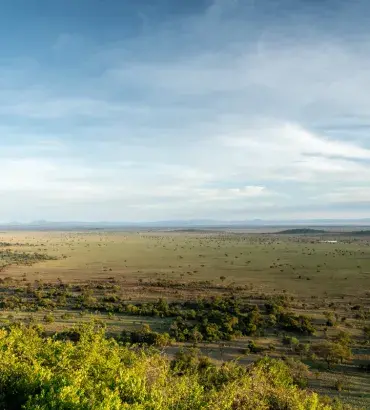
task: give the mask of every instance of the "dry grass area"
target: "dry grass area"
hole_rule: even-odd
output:
[[[136,330],[146,323],[157,332],[169,332],[172,318],[128,315],[124,312],[94,311],[85,308],[77,309],[70,300],[88,299],[122,301],[133,304],[162,298],[170,302],[182,302],[215,296],[223,297],[233,295],[263,308],[265,301],[282,294],[289,302],[289,309],[297,315],[309,315],[316,329],[315,335],[291,334],[302,344],[332,340],[342,331],[351,337],[352,358],[342,364],[337,364],[329,371],[324,361],[305,357],[301,359],[310,366],[309,387],[329,395],[339,395],[349,403],[370,409],[370,375],[359,368],[361,364],[370,364],[370,344],[364,336],[364,328],[370,325],[370,238],[337,237],[338,243],[324,243],[320,236],[295,236],[271,234],[172,232],[93,232],[0,232],[0,262],[1,300],[6,302],[0,312],[0,321],[4,324],[16,321],[43,323],[47,331],[52,332],[72,327],[76,322],[96,320],[106,323],[110,334],[119,334],[123,330]],[[265,354],[275,357],[300,357],[292,347],[281,342],[286,332],[267,329],[259,334],[223,342],[197,343],[204,353],[217,360],[237,360],[246,364]],[[57,293],[51,290],[58,286],[68,290],[70,296],[67,302],[59,303]],[[41,294],[38,300],[44,301],[37,309],[30,307],[28,295]],[[259,353],[244,350],[251,340],[262,349]],[[179,346],[192,344],[179,342],[166,350],[173,353]]]
[[[46,253],[59,258],[29,266],[14,265],[7,268],[6,275],[16,278],[25,277],[29,281],[56,281],[59,277],[62,281],[75,282],[90,280],[105,280],[111,278],[129,283],[137,283],[137,279],[150,280],[160,278],[183,281],[206,280],[227,284],[234,282],[240,284],[249,284],[261,291],[285,291],[302,296],[323,295],[355,297],[370,287],[370,241],[365,238],[360,239],[342,238],[337,244],[321,243],[319,239],[307,237],[298,238],[263,235],[208,234],[152,233],[87,232],[81,233],[55,232],[8,232],[0,234],[1,241],[27,245],[21,247],[22,251]],[[12,249],[19,250],[18,244]],[[224,281],[219,280],[223,275]]]

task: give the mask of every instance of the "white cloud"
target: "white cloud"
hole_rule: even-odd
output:
[[[260,212],[284,212],[292,207],[319,206],[323,197],[331,204],[366,203],[370,186],[370,142],[365,128],[370,125],[370,48],[367,35],[354,44],[339,37],[314,35],[303,40],[298,26],[296,35],[287,36],[281,26],[268,25],[263,33],[258,33],[258,24],[249,26],[235,14],[242,2],[219,1],[200,16],[179,21],[177,31],[168,25],[134,39],[114,44],[104,44],[92,50],[92,44],[79,35],[60,34],[51,52],[58,61],[76,54],[79,66],[72,69],[29,62],[25,71],[18,60],[8,67],[0,67],[0,115],[4,124],[0,130],[0,195],[5,198],[0,204],[1,213],[22,217],[47,218],[40,210],[54,219],[76,219],[76,215],[97,219],[144,219],[199,215],[224,218],[247,216],[258,216]],[[353,131],[353,125],[362,125],[361,133]]]
[[[370,204],[370,185],[366,186],[355,186],[343,187],[335,189],[324,194],[318,197],[319,200],[323,200],[328,201],[332,203],[347,203],[351,204],[356,203],[360,203]]]
[[[97,162],[86,161],[84,151],[69,159],[65,144],[54,142],[50,145],[54,156],[32,157],[2,158],[2,173],[0,177],[0,193],[2,197],[17,199],[20,194],[32,199],[35,209],[44,209],[48,204],[52,208],[77,206],[82,203],[87,207],[97,207],[106,220],[117,214],[118,219],[133,218],[150,219],[150,215],[161,219],[168,215],[200,215],[212,217],[223,215],[228,219],[228,212],[237,212],[234,216],[240,218],[240,212],[258,214],[269,209],[288,207],[295,203],[318,204],[330,186],[334,190],[345,184],[360,183],[370,186],[369,150],[353,143],[331,140],[309,132],[294,124],[276,124],[276,128],[271,127],[239,130],[235,136],[215,135],[200,142],[179,141],[176,145],[165,146],[161,141],[159,146],[145,145],[134,149],[123,142],[118,145],[105,144],[107,159],[99,158],[100,143],[89,145],[91,151],[96,151],[92,159]],[[364,192],[353,190],[350,197],[352,202],[364,202]],[[330,198],[331,203],[343,203],[343,195],[334,192]],[[291,183],[300,183],[300,189],[307,188],[307,194],[297,193]],[[167,162],[162,162],[162,150],[166,150]],[[55,150],[59,151],[64,156],[55,156]],[[45,141],[39,140],[43,147]],[[112,205],[116,210],[112,212]]]
[[[275,128],[258,128],[241,131],[236,136],[230,135],[224,135],[219,138],[224,147],[223,151],[228,159],[223,169],[225,173],[225,166],[236,174],[256,180],[279,182],[288,181],[295,181],[306,183],[326,184],[335,182],[339,183],[361,181],[370,183],[370,169],[369,164],[370,150],[355,144],[325,138],[303,129],[299,126],[292,124],[276,124]]]

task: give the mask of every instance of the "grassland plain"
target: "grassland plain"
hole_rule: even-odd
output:
[[[342,398],[348,403],[364,408],[370,408],[370,378],[368,370],[370,351],[364,331],[369,325],[370,313],[370,240],[367,236],[353,237],[344,234],[306,235],[253,234],[225,232],[106,232],[98,230],[86,232],[0,232],[0,272],[2,305],[0,320],[6,325],[12,322],[42,322],[49,333],[73,327],[76,322],[99,321],[106,324],[108,333],[117,336],[123,331],[136,331],[146,324],[155,332],[171,332],[173,321],[170,315],[136,315],[116,308],[120,303],[133,304],[155,302],[161,299],[171,303],[184,303],[205,298],[235,296],[263,310],[266,302],[274,298],[283,298],[290,311],[297,315],[309,315],[316,330],[313,335],[288,333],[294,340],[288,339],[285,331],[268,326],[263,331],[235,337],[231,340],[178,341],[165,348],[172,355],[182,346],[197,345],[202,351],[215,360],[237,360],[247,364],[266,354],[273,357],[300,357],[309,367],[308,386],[321,393]],[[352,357],[328,369],[318,355],[302,355],[293,345],[316,344],[334,340],[342,331],[351,338]],[[68,297],[59,294],[61,286],[68,290]],[[110,308],[101,309],[101,303],[109,304]],[[327,243],[330,239],[338,243]],[[35,310],[35,299],[39,305]]]
[[[338,244],[325,243],[316,238],[308,237],[292,237],[257,235],[159,233],[65,233],[53,232],[13,233],[2,233],[2,240],[17,243],[26,243],[22,250],[27,252],[43,252],[55,256],[57,260],[44,261],[32,266],[14,265],[7,269],[7,275],[17,278],[26,275],[28,280],[55,281],[59,278],[68,281],[100,280],[113,277],[118,280],[130,281],[140,279],[152,279],[156,277],[164,277],[171,279],[220,281],[221,276],[225,276],[225,283],[235,282],[241,284],[250,284],[263,291],[287,291],[302,296],[322,295],[343,296],[355,296],[370,288],[370,242],[365,239],[342,238]]]

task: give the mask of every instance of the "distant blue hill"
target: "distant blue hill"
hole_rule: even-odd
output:
[[[283,227],[287,230],[303,226],[301,230],[328,226],[333,227],[348,226],[361,227],[370,225],[370,218],[364,218],[362,219],[322,219],[300,220],[264,220],[258,219],[252,220],[232,221],[228,221],[205,219],[183,220],[166,220],[162,221],[134,222],[117,221],[113,222],[101,221],[97,222],[75,221],[61,221],[63,222],[41,220],[28,223],[20,223],[16,222],[6,223],[0,223],[0,229],[5,230],[77,230],[106,229],[170,229],[217,228],[231,228],[236,229],[266,227]]]

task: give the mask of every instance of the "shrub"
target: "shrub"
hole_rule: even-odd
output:
[[[334,410],[335,406],[322,399],[315,393],[302,390],[295,385],[291,369],[287,364],[279,360],[262,359],[247,369],[230,362],[219,367],[212,365],[208,359],[192,353],[184,353],[175,358],[175,364],[170,362],[166,357],[153,351],[134,349],[121,345],[115,340],[106,338],[102,328],[91,325],[77,329],[80,338],[73,342],[56,338],[43,338],[36,329],[22,326],[13,326],[8,330],[0,329],[0,408],[12,410],[20,409],[29,410],[65,409],[76,410],[122,410],[126,409],[141,410],[147,409],[154,410],[250,410],[254,409],[317,410]]]
[[[350,359],[352,355],[351,349],[348,346],[337,343],[327,341],[325,342],[316,344],[312,346],[313,351],[317,356],[322,358],[326,362],[329,369],[331,368],[332,364],[338,363],[342,363],[345,361]]]
[[[266,350],[266,348],[262,346],[258,346],[255,342],[256,341],[248,341],[247,348],[247,352],[253,353],[256,354],[261,353]]]
[[[289,336],[284,336],[282,341],[283,345],[291,347],[292,351],[293,350],[299,345],[299,340],[297,338]]]
[[[165,347],[171,345],[172,341],[171,336],[167,333],[161,333],[153,332],[148,325],[143,325],[142,330],[134,332],[124,331],[121,334],[121,340],[124,342],[134,344],[145,345],[161,347]]]
[[[348,332],[342,331],[334,338],[335,342],[336,342],[345,346],[349,346],[352,342],[352,337]]]
[[[299,344],[295,346],[295,352],[300,355],[301,358],[309,356],[310,352],[310,344],[308,343],[299,343]]]
[[[200,354],[200,350],[196,348],[188,348],[186,349],[181,349],[175,354],[175,358],[171,363],[171,367],[175,373],[180,374],[187,372],[195,373],[199,370],[214,366],[211,362],[209,358]]]
[[[50,313],[48,314],[46,314],[43,319],[45,323],[53,323],[55,320],[54,316]]]
[[[285,312],[278,315],[278,324],[284,329],[288,331],[297,332],[311,335],[315,333],[315,329],[312,323],[311,319],[306,316],[302,315],[296,315],[290,312]]]
[[[290,358],[286,357],[285,356],[284,361],[288,367],[291,375],[295,384],[302,388],[307,386],[308,378],[310,376],[310,372],[308,366],[296,359],[289,357]]]

